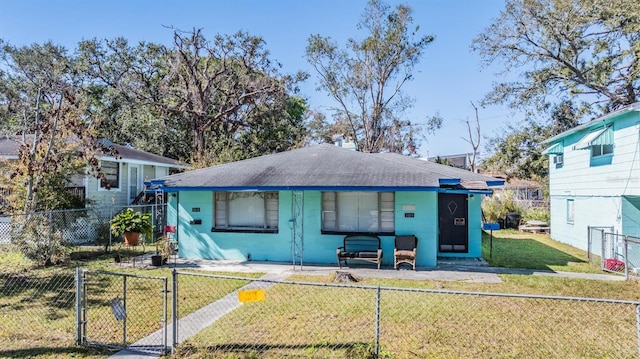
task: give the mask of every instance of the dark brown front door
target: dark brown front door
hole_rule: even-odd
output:
[[[468,207],[466,194],[452,194],[440,193],[439,198],[439,252],[447,252],[468,253]]]

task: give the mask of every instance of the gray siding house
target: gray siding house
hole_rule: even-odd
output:
[[[117,144],[105,139],[100,142],[106,147],[113,147],[117,152],[118,158],[111,155],[103,155],[99,158],[100,166],[104,172],[110,185],[110,189],[105,189],[96,178],[88,175],[75,177],[67,186],[76,189],[75,193],[83,194],[85,198],[95,201],[96,205],[121,206],[130,204],[143,189],[144,182],[159,177],[167,176],[173,171],[181,170],[186,167],[176,160],[143,151],[127,146]],[[0,140],[0,157],[9,161],[17,159],[21,136],[2,136]]]

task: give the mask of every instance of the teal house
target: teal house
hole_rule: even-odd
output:
[[[397,154],[383,153],[363,153],[327,144],[323,144],[168,176],[153,181],[167,194],[167,222],[176,227],[180,258],[196,259],[247,260],[305,263],[337,264],[336,249],[341,246],[346,235],[357,234],[377,235],[380,239],[383,252],[382,266],[393,266],[394,237],[401,235],[414,235],[418,238],[416,266],[435,267],[439,257],[481,257],[481,204],[483,195],[493,193],[489,187],[503,185],[502,180]]]
[[[584,250],[588,250],[588,227],[607,227],[610,232],[640,237],[640,103],[636,103],[564,132],[545,141],[548,147],[543,153],[549,156],[549,187],[551,216],[550,233],[552,238]]]

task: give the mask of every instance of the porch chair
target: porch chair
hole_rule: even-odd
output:
[[[414,235],[405,235],[403,236],[395,236],[394,261],[394,269],[398,269],[398,265],[404,263],[411,265],[413,270],[415,270],[416,251],[418,238]]]
[[[178,248],[177,238],[175,237],[176,233],[176,226],[174,225],[166,225],[165,224],[164,229],[165,236],[168,242],[169,246],[171,250],[171,256],[173,256],[174,262],[174,267],[176,263],[177,252]]]

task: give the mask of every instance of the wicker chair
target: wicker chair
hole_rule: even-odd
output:
[[[398,265],[404,263],[411,265],[413,270],[415,270],[416,251],[417,245],[417,237],[413,235],[407,235],[403,236],[395,236],[394,261],[394,269],[398,269]]]

